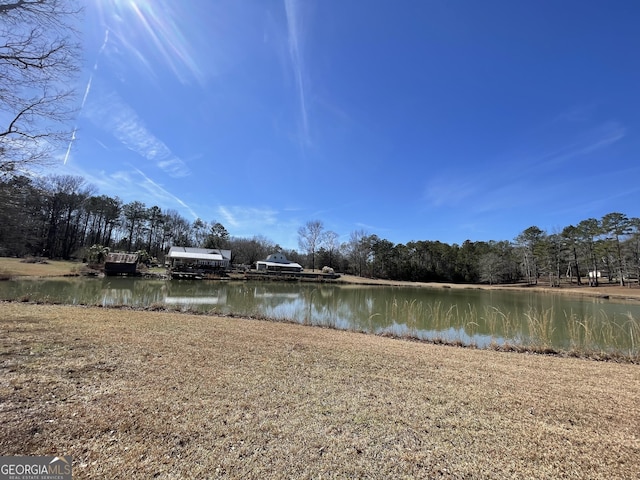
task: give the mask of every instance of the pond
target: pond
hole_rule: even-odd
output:
[[[103,279],[83,278],[66,278],[0,281],[0,298],[110,306],[122,305],[141,306],[163,306],[175,309],[255,316],[337,328],[477,346],[483,348],[494,346],[520,346],[570,351],[615,353],[632,356],[638,356],[640,336],[640,303],[548,293],[494,290],[315,284],[311,283],[156,280],[111,277]]]

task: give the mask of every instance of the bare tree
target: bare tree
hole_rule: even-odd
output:
[[[263,260],[270,254],[281,250],[274,242],[263,236],[258,235],[251,238],[229,238],[229,247],[232,252],[233,264],[252,266],[259,260]]]
[[[371,237],[365,230],[362,229],[351,232],[349,242],[345,243],[344,246],[345,254],[351,264],[351,269],[357,276],[362,276],[370,256],[370,244],[369,240]]]
[[[70,140],[71,129],[68,124],[75,113],[73,79],[78,69],[80,49],[73,25],[80,12],[74,0],[0,0],[0,176],[13,176],[19,168],[49,162],[51,151],[61,146],[65,140]]]
[[[164,242],[164,247],[177,246],[194,246],[195,241],[191,224],[188,220],[183,217],[175,210],[171,209],[164,211],[164,221],[163,230],[165,242]]]
[[[315,254],[322,243],[324,227],[322,221],[317,220],[307,222],[304,226],[299,228],[298,233],[299,238],[298,241],[300,249],[311,256],[312,271],[315,270]]]
[[[336,232],[332,231],[326,231],[323,236],[323,244],[327,251],[329,258],[328,266],[334,268],[334,257],[339,248],[339,244],[338,240],[339,236]]]
[[[481,255],[478,259],[479,279],[482,282],[486,282],[490,285],[492,285],[500,282],[503,258],[496,252],[491,251]]]
[[[199,247],[203,247],[207,237],[207,230],[209,227],[208,223],[199,218],[197,218],[192,225],[192,230],[196,246]]]

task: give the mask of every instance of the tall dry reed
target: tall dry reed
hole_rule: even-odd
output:
[[[398,302],[395,298],[386,305],[384,316],[387,320],[406,325],[406,336],[442,343],[476,346],[480,339],[487,348],[525,350],[550,353],[567,353],[572,355],[625,358],[632,361],[640,359],[639,341],[640,337],[640,321],[629,312],[623,317],[614,315],[608,316],[603,310],[596,316],[579,316],[573,311],[558,313],[552,308],[541,310],[531,307],[521,314],[511,310],[504,311],[494,306],[486,306],[481,315],[475,305],[467,304],[463,309],[454,304],[448,306],[439,301],[425,303],[415,300]]]

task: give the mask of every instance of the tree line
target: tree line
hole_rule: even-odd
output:
[[[82,177],[63,175],[34,178],[14,175],[0,180],[0,256],[37,256],[90,261],[108,251],[140,252],[144,258],[154,259],[161,264],[170,245],[228,249],[232,251],[232,264],[250,267],[272,253],[280,252],[309,269],[331,267],[338,271],[367,277],[428,282],[485,283],[494,284],[520,282],[534,284],[543,279],[551,285],[558,285],[563,278],[578,284],[586,282],[596,285],[604,281],[623,285],[640,277],[640,219],[613,212],[598,219],[590,218],[550,234],[535,226],[528,227],[511,241],[465,241],[461,245],[425,240],[397,244],[361,229],[351,232],[347,241],[339,242],[340,234],[325,229],[321,220],[309,221],[298,229],[299,250],[287,250],[262,235],[245,238],[231,236],[221,222],[198,219],[190,221],[175,211],[137,201],[125,203],[117,197],[99,195]]]
[[[41,178],[32,178],[24,176],[12,176],[0,180],[0,256],[34,256],[91,261],[94,256],[102,257],[108,251],[140,252],[144,258],[155,259],[161,263],[168,248],[172,245],[230,249],[235,253],[234,262],[249,265],[280,248],[264,237],[257,236],[249,239],[230,237],[225,227],[217,221],[207,222],[200,219],[189,221],[174,210],[162,208],[156,205],[148,206],[139,201],[124,203],[120,198],[96,194],[95,188],[87,184],[82,177],[65,175],[54,175]]]
[[[302,240],[300,244],[307,256],[307,265],[314,267],[316,257],[321,265],[335,263],[341,271],[368,277],[427,282],[482,283],[495,284],[521,282],[536,284],[542,280],[552,286],[559,286],[562,279],[580,285],[586,282],[595,287],[602,282],[617,283],[623,286],[640,278],[640,218],[630,218],[622,213],[612,212],[599,219],[590,218],[564,228],[558,232],[548,233],[535,226],[527,228],[512,240],[466,242],[451,245],[438,241],[412,241],[405,244],[397,244],[362,231],[352,232],[349,241],[343,244],[335,252],[332,240],[322,241],[327,238],[333,238],[333,233],[326,237],[321,230],[315,229],[303,228],[299,233]],[[311,242],[305,241],[310,231],[316,231],[317,252],[310,252]]]

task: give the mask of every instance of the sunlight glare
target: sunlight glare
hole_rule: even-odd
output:
[[[187,15],[190,10],[189,2],[168,2],[164,0],[98,0],[98,7],[102,21],[120,44],[155,74],[153,67],[153,57],[157,58],[184,84],[189,84],[193,78],[201,84],[204,80],[204,73],[196,59],[195,50],[184,34],[193,30]]]

